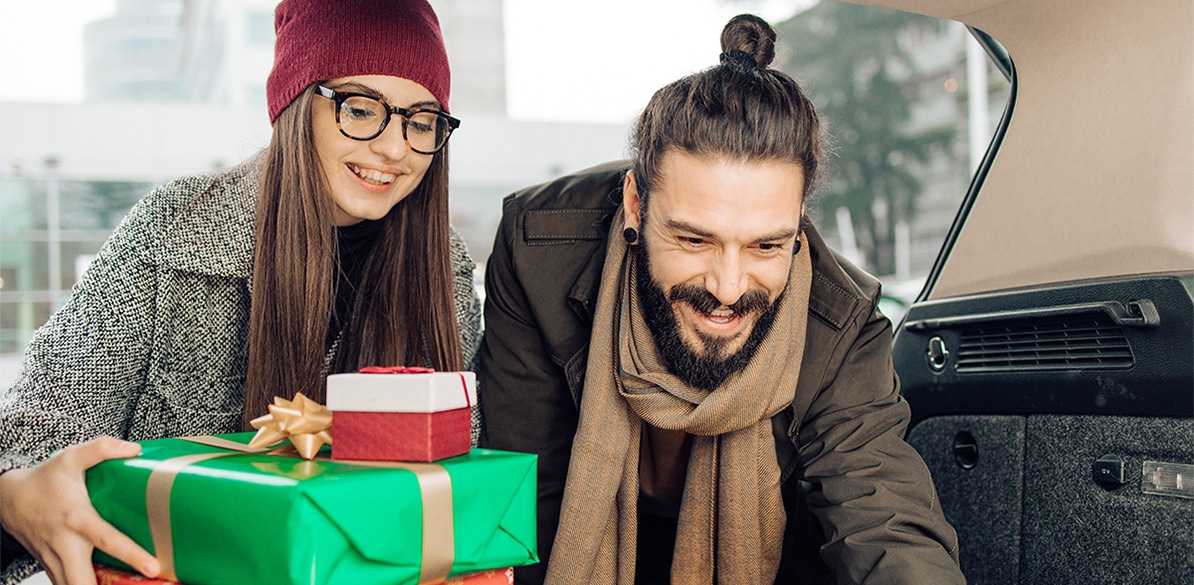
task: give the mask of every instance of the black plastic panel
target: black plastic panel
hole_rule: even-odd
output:
[[[928,417],[950,414],[1074,414],[1160,417],[1194,417],[1194,304],[1182,280],[1190,275],[1171,275],[1121,279],[918,303],[912,307],[896,337],[893,354],[903,393],[912,406],[913,424]],[[992,360],[981,367],[958,365],[963,336],[989,327],[1040,328],[1049,351],[1060,350],[1013,364]],[[1070,322],[1090,324],[1085,332],[1068,340],[1057,336],[1059,324],[1063,330]]]
[[[997,372],[1078,369],[1124,369],[1134,366],[1134,358],[1121,325],[1116,324],[1107,314],[1087,311],[1044,318],[1032,317],[1009,318],[961,328],[955,368],[960,373]]]

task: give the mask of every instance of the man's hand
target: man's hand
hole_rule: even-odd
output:
[[[85,443],[69,447],[35,467],[11,470],[0,475],[0,524],[22,544],[41,564],[55,585],[96,585],[96,579],[91,559],[93,550],[97,548],[135,568],[148,577],[156,577],[160,571],[159,562],[127,536],[102,519],[91,504],[84,480],[86,470],[104,460],[133,457],[140,453],[140,445],[108,437],[101,437]]]

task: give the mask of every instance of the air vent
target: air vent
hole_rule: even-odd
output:
[[[1121,328],[1109,315],[1101,312],[1086,313],[1001,321],[993,321],[962,330],[955,369],[960,373],[1070,369],[1099,369],[1128,368],[1134,364],[1131,349]]]

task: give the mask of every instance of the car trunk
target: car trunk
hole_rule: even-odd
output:
[[[914,419],[907,437],[930,465],[945,512],[960,534],[963,569],[971,583],[1194,583],[1194,500],[1185,496],[1194,480],[1187,467],[1194,462],[1194,100],[1194,5],[1188,0],[1137,2],[1070,0],[1051,1],[880,0],[858,2],[960,21],[991,36],[1004,47],[1014,63],[1012,101],[923,291],[898,329],[893,355]]]

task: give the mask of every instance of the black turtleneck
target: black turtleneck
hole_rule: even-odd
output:
[[[339,334],[341,329],[350,317],[364,268],[384,220],[364,220],[356,224],[335,228],[338,244],[337,280],[335,290],[335,309],[329,324],[325,347],[330,348]]]

